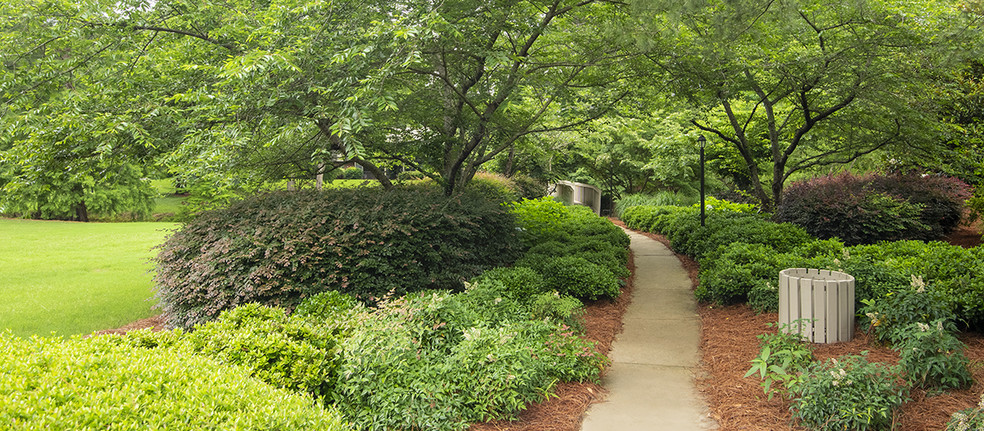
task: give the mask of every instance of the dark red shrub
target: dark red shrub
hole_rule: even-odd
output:
[[[217,317],[221,311],[246,303],[293,307],[306,297],[327,290],[336,290],[365,298],[380,297],[392,292],[397,295],[429,288],[459,289],[464,281],[489,268],[511,263],[518,247],[513,217],[500,205],[471,192],[448,199],[439,190],[415,188],[385,191],[378,187],[345,190],[276,192],[234,203],[228,208],[205,212],[173,234],[160,248],[155,279],[159,304],[170,326],[188,327]]]
[[[938,175],[905,174],[905,175],[873,176],[871,180],[871,186],[875,189],[904,199],[911,203],[922,205],[920,221],[929,228],[923,236],[913,236],[906,239],[936,240],[942,239],[954,230],[960,222],[963,214],[964,202],[972,196],[971,187],[957,178]]]
[[[884,240],[914,239],[927,240],[941,239],[955,228],[961,220],[964,200],[970,196],[970,187],[957,179],[942,176],[910,174],[874,175],[857,176],[847,173],[837,175],[820,177],[791,184],[784,192],[782,201],[774,214],[774,220],[798,224],[818,238],[838,237],[848,245],[873,243]]]

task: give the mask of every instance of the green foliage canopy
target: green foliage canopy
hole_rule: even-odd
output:
[[[67,2],[60,0],[20,0],[0,7],[0,40],[12,42],[4,55],[0,99],[4,113],[1,142],[7,183],[31,184],[29,171],[40,164],[24,160],[24,153],[57,160],[61,144],[83,149],[68,155],[70,161],[116,159],[111,165],[152,163],[145,157],[167,155],[162,160],[172,172],[194,180],[229,186],[313,176],[357,161],[389,187],[383,168],[399,162],[439,181],[448,195],[469,181],[482,164],[532,134],[571,127],[601,115],[624,94],[605,86],[619,75],[622,50],[606,39],[625,15],[620,4],[603,0],[467,1],[463,2],[316,0],[227,1],[199,3],[180,0],[144,0]],[[100,166],[89,166],[68,180],[87,184],[84,176],[103,177]],[[47,125],[70,122],[86,126],[65,131]],[[43,169],[58,170],[64,165],[48,164]]]
[[[780,199],[784,184],[793,173],[827,165],[846,163],[885,148],[913,150],[935,143],[937,116],[927,98],[933,76],[951,68],[955,60],[972,51],[967,47],[979,16],[963,12],[955,3],[930,0],[904,3],[875,0],[833,3],[813,0],[772,1],[639,2],[636,9],[639,19],[647,23],[641,37],[654,53],[649,56],[662,72],[665,84],[677,95],[685,98],[702,111],[691,123],[736,150],[743,169],[734,181],[770,208]]]

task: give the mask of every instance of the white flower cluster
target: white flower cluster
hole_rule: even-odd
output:
[[[916,288],[916,293],[924,293],[926,285],[921,276],[911,275],[911,285]]]
[[[829,371],[834,380],[832,382],[833,387],[839,386],[843,383],[845,386],[849,386],[853,384],[853,381],[849,379],[845,380],[847,373],[845,369],[839,367]],[[838,365],[835,358],[832,363],[836,366]]]

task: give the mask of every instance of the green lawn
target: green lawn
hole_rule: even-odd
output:
[[[8,328],[18,335],[69,335],[116,327],[152,315],[151,266],[149,260],[153,254],[152,247],[162,242],[168,231],[177,225],[168,223],[85,223],[0,219],[0,330]]]

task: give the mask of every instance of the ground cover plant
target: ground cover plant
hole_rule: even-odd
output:
[[[153,256],[152,248],[162,241],[173,224],[159,223],[82,223],[0,219],[0,292],[4,299],[0,304],[0,327],[9,329],[16,335],[25,336],[54,333],[62,335],[80,334],[115,327],[153,315],[152,284],[149,259]]]

